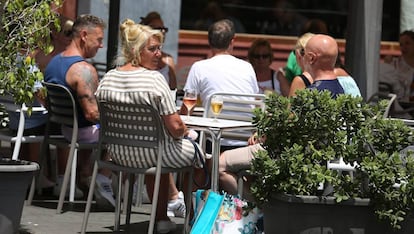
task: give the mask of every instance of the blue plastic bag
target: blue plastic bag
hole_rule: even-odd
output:
[[[190,233],[193,234],[203,234],[203,233],[207,234],[212,232],[217,216],[222,205],[224,199],[224,195],[214,192],[207,190],[199,190],[196,192],[195,205],[195,212],[194,216],[195,220]]]

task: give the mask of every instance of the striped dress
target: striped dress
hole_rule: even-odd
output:
[[[176,107],[171,96],[169,87],[164,77],[157,71],[149,70],[143,68],[133,71],[122,71],[115,69],[111,70],[107,73],[103,77],[96,92],[96,97],[100,100],[113,101],[121,103],[136,104],[145,104],[150,105],[159,111],[160,115],[168,115],[176,113]],[[164,153],[163,166],[177,168],[192,165],[195,150],[193,145],[188,139],[175,139],[171,136],[166,128],[163,129],[166,135]],[[110,146],[109,145],[108,150],[112,158],[117,164],[133,167],[147,167],[156,166],[156,156],[154,152],[147,152],[145,157],[139,156],[142,151],[139,146],[134,149]]]

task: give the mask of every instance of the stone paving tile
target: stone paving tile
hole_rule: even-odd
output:
[[[56,214],[57,200],[51,200],[43,201],[35,200],[31,206],[24,205],[21,222],[20,234],[69,234],[80,233],[80,231],[84,214],[85,203],[81,201],[74,204],[72,208],[68,210],[69,206],[65,205],[63,214]],[[149,221],[151,204],[145,204],[141,207],[132,207],[131,223],[127,228],[125,225],[125,215],[121,215],[121,232],[113,232],[114,218],[114,211],[102,211],[96,210],[92,205],[92,211],[90,214],[87,229],[87,233],[99,234],[102,233],[147,233],[147,229]],[[172,218],[177,224],[177,230],[173,234],[177,233],[182,233],[184,218]]]

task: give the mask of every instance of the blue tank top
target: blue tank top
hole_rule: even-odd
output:
[[[307,87],[310,89],[316,89],[320,91],[327,90],[331,92],[332,98],[336,98],[339,94],[344,94],[344,91],[341,85],[337,79],[333,79],[335,80],[318,80],[309,86]]]
[[[95,125],[86,119],[83,110],[78,102],[76,93],[70,88],[66,81],[66,74],[70,67],[75,63],[80,62],[85,60],[80,56],[64,56],[60,53],[52,58],[45,70],[44,79],[46,82],[58,84],[62,85],[68,88],[71,92],[75,99],[78,115],[78,125],[80,128]]]

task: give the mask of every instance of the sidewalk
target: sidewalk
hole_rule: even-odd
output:
[[[77,201],[70,210],[67,203],[64,205],[62,214],[56,214],[57,200],[39,200],[34,200],[31,206],[24,205],[21,223],[20,234],[69,234],[80,233],[86,201]],[[113,228],[115,217],[113,211],[102,211],[97,210],[95,205],[92,205],[92,209],[89,218],[87,229],[87,233],[92,233],[96,234],[101,233],[147,233],[147,229],[149,223],[151,204],[145,204],[141,207],[132,206],[131,223],[127,228],[125,225],[125,215],[121,215],[121,228],[120,232],[113,232]],[[171,219],[177,223],[177,229],[174,233],[182,233],[184,218],[173,218]]]
[[[19,234],[75,234],[80,232],[86,204],[86,200],[76,200],[72,207],[65,203],[61,214],[56,213],[58,198],[46,193],[43,196],[35,195],[34,199],[31,206],[24,205],[21,220]],[[101,233],[121,233],[130,234],[128,233],[146,234],[148,229],[151,208],[151,204],[144,204],[140,207],[132,206],[131,219],[131,224],[125,227],[125,215],[121,214],[120,222],[121,226],[119,232],[114,232],[113,229],[115,217],[114,210],[100,210],[93,204],[90,213],[86,233],[100,234]],[[170,233],[175,234],[182,233],[184,218],[171,218],[177,225],[177,230]],[[6,142],[0,142],[0,154],[6,155],[11,153],[10,144]]]

